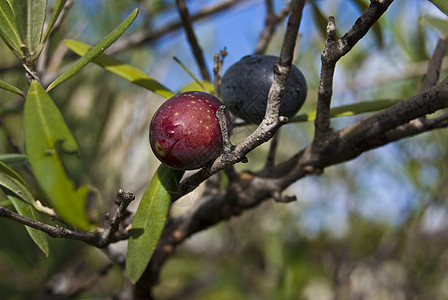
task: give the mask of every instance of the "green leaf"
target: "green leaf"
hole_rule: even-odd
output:
[[[46,29],[44,34],[38,51],[39,53],[42,51],[43,47],[49,36],[53,27],[57,20],[66,2],[66,0],[57,0],[53,9],[53,12],[49,21]]]
[[[37,81],[33,81],[30,86],[24,109],[24,121],[25,141],[28,158],[36,179],[41,187],[47,195],[53,206],[63,219],[79,228],[86,229],[90,227],[85,207],[89,189],[85,186],[76,189],[73,182],[69,179],[61,160],[61,155],[60,151],[71,153],[77,153],[79,149],[77,144],[72,134],[64,121],[63,117],[51,98]]]
[[[0,89],[3,89],[17,94],[23,97],[25,97],[25,94],[18,88],[12,85],[7,83],[2,80],[0,80]]]
[[[427,24],[436,29],[440,30],[443,34],[448,35],[448,24],[447,20],[443,19],[436,18],[427,16],[422,16],[420,19],[420,20],[423,24]]]
[[[448,1],[446,0],[428,0],[431,2],[436,6],[444,13],[448,16]]]
[[[332,108],[329,115],[333,118],[347,116],[351,116],[363,113],[372,112],[378,111],[389,107],[401,101],[402,100],[392,100],[391,99],[387,100],[367,101],[364,102],[353,104]],[[315,120],[316,115],[315,111],[307,113],[297,115],[291,118],[289,122],[304,122],[311,121]]]
[[[165,165],[161,164],[154,175],[148,187],[143,196],[136,212],[130,233],[128,244],[126,260],[126,266],[130,281],[135,284],[143,273],[150,260],[159,240],[164,227],[173,196],[177,191],[178,184],[184,172],[172,169]]]
[[[10,191],[25,201],[29,204],[37,208],[37,205],[29,187],[27,185],[25,181],[12,169],[2,162],[0,162],[0,186]]]
[[[165,98],[170,98],[176,94],[152,78],[142,71],[128,64],[126,64],[119,60],[105,54],[101,54],[93,60],[94,63],[102,67],[108,71],[121,77],[137,85],[145,88]],[[73,40],[64,40],[65,45],[79,56],[85,55],[91,47],[81,42]]]
[[[46,15],[47,0],[9,0],[12,6],[15,16],[15,20],[17,28],[30,53],[33,53],[37,48],[40,43],[42,35],[43,27]]]
[[[115,41],[117,40],[132,23],[136,17],[138,13],[138,9],[135,9],[127,18],[108,35],[101,41],[93,47],[84,55],[71,67],[48,86],[47,91],[49,91],[64,81],[72,76],[80,70],[86,65],[97,57]]]
[[[27,156],[23,154],[7,153],[5,154],[0,154],[0,162],[2,162],[6,164],[19,163],[23,162],[27,160]]]
[[[15,54],[17,56],[22,53],[21,46],[23,43],[18,29],[16,25],[14,13],[9,1],[4,0],[0,0],[0,36],[7,45]]]
[[[12,203],[18,214],[33,220],[40,221],[41,223],[41,218],[39,214],[35,208],[18,198],[14,195],[8,195],[7,197],[11,203]],[[49,249],[48,238],[47,234],[39,230],[26,226],[25,227],[30,237],[41,250],[47,257],[49,254]]]
[[[327,27],[328,19],[322,12],[319,8],[315,3],[315,1],[311,1],[313,12],[313,17],[314,21],[324,40],[326,39],[326,31]]]
[[[207,81],[201,81],[201,84],[198,84],[198,83],[194,81],[187,84],[180,89],[179,92],[180,93],[191,91],[200,91],[207,92],[211,94],[213,94],[214,90],[214,86],[211,82]],[[204,88],[205,86],[205,90]]]
[[[205,85],[203,85],[201,81],[185,66],[177,57],[173,57],[173,58],[192,78],[196,83],[196,84],[200,86],[201,90],[203,90],[209,93],[211,92],[209,91],[208,91]]]

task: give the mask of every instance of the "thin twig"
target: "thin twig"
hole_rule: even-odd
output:
[[[330,16],[327,27],[327,38],[325,48],[321,57],[322,62],[321,77],[318,94],[315,124],[314,146],[319,148],[326,147],[331,140],[332,132],[330,129],[330,111],[333,83],[333,76],[337,61],[351,50],[361,38],[365,36],[374,23],[380,18],[394,0],[384,0],[382,1],[371,1],[370,5],[357,20],[351,29],[342,37],[336,40],[336,26],[334,18]],[[330,134],[330,139],[327,138]]]
[[[210,81],[210,75],[206,66],[206,65],[202,50],[200,46],[192,26],[191,19],[189,12],[184,0],[176,0],[177,9],[181,18],[184,29],[189,43],[204,80]]]
[[[274,34],[277,27],[288,14],[289,10],[289,6],[287,5],[276,15],[273,6],[272,0],[266,0],[266,4],[267,14],[266,18],[265,25],[259,39],[255,50],[255,54],[264,54]]]
[[[130,202],[136,198],[132,193],[125,192],[121,189],[119,189],[116,198],[119,206],[113,218],[106,225],[106,229],[101,232],[87,232],[72,230],[56,225],[51,225],[22,216],[4,207],[0,207],[0,216],[41,231],[48,234],[51,238],[62,238],[82,241],[90,245],[100,248],[104,248],[112,243],[120,240],[124,240],[128,238],[127,232],[119,232],[119,225],[127,215],[126,210]]]
[[[214,95],[219,98],[220,98],[220,90],[222,70],[224,59],[227,55],[227,52],[225,48],[218,53],[214,53],[214,65],[213,69],[214,75]]]
[[[108,48],[107,53],[111,54],[119,52],[129,48],[135,47],[136,45],[140,45],[147,42],[155,40],[167,34],[182,28],[182,21],[176,21],[161,28],[153,30],[152,29],[144,30],[137,32],[126,37],[123,37],[115,42],[112,46]],[[199,12],[195,14],[190,17],[191,22],[197,21],[211,16],[247,2],[254,2],[251,0],[226,0],[216,4],[212,6],[203,8]]]
[[[443,59],[447,51],[448,45],[448,36],[442,35],[439,39],[435,49],[431,58],[428,63],[426,73],[423,77],[420,88],[420,92],[435,85],[438,79]]]

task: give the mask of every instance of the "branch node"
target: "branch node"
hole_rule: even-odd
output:
[[[304,172],[308,175],[316,175],[318,176],[323,174],[324,170],[322,167],[319,167],[311,165],[308,165],[303,168]]]

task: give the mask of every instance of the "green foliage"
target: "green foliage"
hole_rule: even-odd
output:
[[[437,18],[426,16],[422,16],[420,19],[422,22],[427,24],[436,29],[440,30],[444,35],[448,35],[448,21]]]
[[[176,95],[166,87],[146,74],[141,70],[112,57],[101,53],[98,57],[94,58],[92,62],[100,66],[106,70],[123,78],[132,83],[145,88],[165,98],[169,98]],[[85,55],[91,48],[87,45],[81,42],[73,40],[65,40],[64,42],[66,46],[78,55],[81,56]]]
[[[19,95],[23,97],[25,97],[25,94],[18,88],[12,85],[7,83],[2,80],[0,80],[0,89],[3,89],[14,93]]]
[[[46,15],[47,0],[12,0],[8,2],[11,3],[12,7],[15,17],[15,23],[21,37],[21,39],[25,44],[29,53],[34,53],[37,49],[41,41],[43,27]]]
[[[178,184],[184,172],[172,169],[165,165],[161,164],[154,175],[150,183],[141,200],[133,221],[129,239],[126,257],[126,266],[129,278],[132,283],[136,283],[143,273],[150,260],[159,240],[164,227],[173,196],[177,191]]]
[[[12,169],[2,162],[0,162],[0,186],[8,190],[13,193],[19,197],[24,201],[30,205],[37,207],[36,201],[35,200],[30,189],[22,177],[21,177]]]
[[[86,202],[89,188],[85,186],[76,189],[73,183],[68,177],[61,160],[61,151],[75,154],[79,151],[78,146],[72,134],[66,124],[61,114],[51,98],[37,81],[32,81],[25,104],[24,117],[24,127],[26,148],[29,161],[37,180],[42,188],[46,193],[57,212],[68,222],[82,229],[87,229],[91,226],[86,213]]]
[[[8,46],[17,56],[22,53],[21,47],[23,44],[22,39],[16,25],[16,21],[13,10],[11,6],[9,1],[0,1],[0,36],[2,39]]]
[[[79,71],[90,62],[98,56],[106,49],[123,34],[126,29],[130,26],[135,19],[138,13],[138,9],[135,9],[127,18],[108,35],[101,41],[84,54],[73,66],[72,65],[69,69],[56,79],[48,86],[47,91],[51,90],[61,83],[69,78],[75,74]]]
[[[38,221],[42,220],[37,210],[32,206],[20,199],[14,195],[8,195],[7,197],[14,207],[19,214],[30,219]],[[48,237],[47,234],[39,230],[25,226],[26,229],[30,237],[46,256],[48,256],[50,252],[48,241]]]

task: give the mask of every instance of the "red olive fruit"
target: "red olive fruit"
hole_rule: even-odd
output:
[[[258,124],[264,119],[267,103],[268,93],[273,80],[274,74],[273,68],[279,57],[264,55],[250,55],[244,57],[239,61],[232,65],[225,73],[222,79],[221,89],[220,89],[223,102],[230,111],[248,123],[253,123]],[[292,65],[287,80],[280,107],[280,115],[290,118],[296,114],[304,103],[307,93],[307,84],[304,76],[298,68]]]
[[[167,100],[156,112],[151,121],[149,134],[151,147],[157,158],[162,162],[175,169],[188,170],[197,169],[203,167],[208,163],[217,158],[222,152],[223,144],[219,121],[216,115],[218,108],[223,105],[221,101],[212,95],[203,92],[193,91],[178,94]],[[225,113],[228,129],[230,129],[230,116],[226,109]]]

